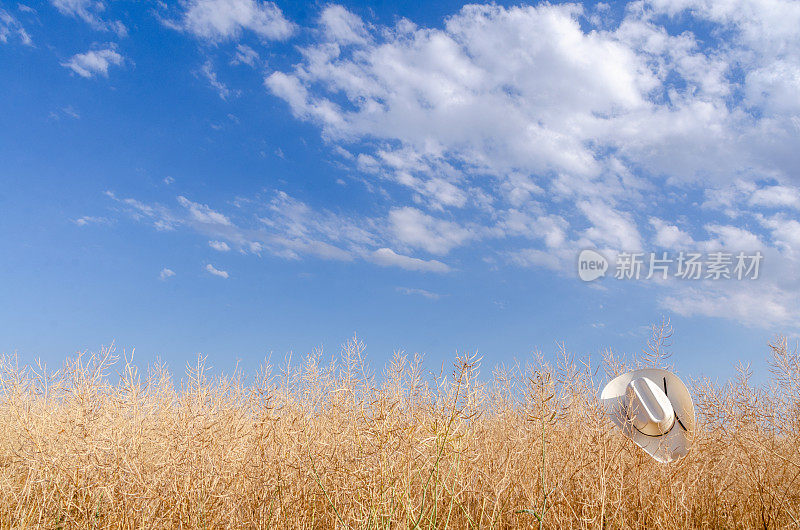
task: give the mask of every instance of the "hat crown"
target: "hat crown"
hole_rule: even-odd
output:
[[[675,414],[671,402],[663,390],[654,382],[650,378],[640,377],[630,381],[627,388],[628,403],[627,412],[628,417],[635,428],[644,434],[651,436],[659,436],[669,431],[673,426],[675,419]]]

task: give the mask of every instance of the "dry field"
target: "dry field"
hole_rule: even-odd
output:
[[[627,368],[609,351],[600,367],[589,368],[563,351],[552,366],[533,355],[530,362],[480,374],[478,358],[457,357],[454,369],[431,375],[417,359],[398,355],[377,375],[367,371],[361,342],[346,343],[335,362],[323,362],[319,353],[279,371],[266,368],[255,376],[211,377],[201,361],[177,381],[158,365],[142,373],[109,350],[75,358],[56,373],[17,367],[14,357],[5,359],[0,372],[0,527],[5,528],[416,528],[518,527],[569,528],[798,528],[800,517],[800,360],[782,339],[767,348],[773,375],[768,385],[755,389],[742,368],[740,377],[721,386],[703,380],[690,383],[699,414],[694,448],[684,460],[670,466],[656,463],[618,433],[603,416],[596,396],[606,378]],[[664,329],[660,329],[633,365],[663,364]]]

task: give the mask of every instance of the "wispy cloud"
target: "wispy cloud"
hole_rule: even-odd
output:
[[[67,106],[62,108],[62,112],[67,116],[74,119],[80,119],[80,115],[75,108],[69,105]]]
[[[244,64],[253,67],[259,66],[261,63],[261,59],[258,53],[252,48],[243,44],[238,44],[236,47],[236,52],[231,64]]]
[[[101,0],[51,0],[51,3],[63,14],[81,19],[97,30],[112,31],[119,36],[123,37],[127,35],[127,29],[121,21],[117,20],[105,20],[102,15],[107,11],[107,5],[105,1]]]
[[[238,95],[238,91],[230,89],[226,84],[219,80],[216,72],[211,61],[207,60],[199,70],[199,74],[208,82],[210,86],[216,90],[221,99],[226,100],[233,95]]]
[[[448,265],[436,260],[425,260],[411,257],[399,254],[388,248],[381,248],[373,252],[369,255],[369,259],[376,264],[383,266],[394,266],[413,271],[444,273],[449,272],[452,270]]]
[[[108,219],[104,217],[90,216],[82,216],[82,217],[75,219],[74,223],[79,226],[86,226],[92,224],[104,224],[108,223]]]
[[[397,253],[381,245],[389,243],[395,236],[381,228],[386,223],[368,219],[355,219],[325,210],[317,210],[283,192],[277,192],[269,199],[259,198],[255,200],[238,199],[239,211],[246,206],[252,209],[246,217],[256,219],[256,225],[244,225],[234,221],[230,216],[208,206],[191,200],[181,194],[177,198],[178,208],[171,208],[158,203],[148,204],[132,198],[121,198],[109,190],[106,195],[135,220],[146,222],[159,230],[187,229],[210,237],[209,247],[218,251],[237,250],[242,253],[260,255],[263,251],[285,259],[295,260],[310,256],[327,260],[346,261],[362,259],[384,266],[393,266],[405,269],[426,272],[449,272],[452,268],[440,261],[417,258]]]
[[[168,208],[160,204],[146,204],[134,198],[120,198],[112,191],[108,190],[103,193],[115,202],[129,215],[134,219],[140,221],[146,220],[151,223],[153,227],[160,231],[169,231],[184,223],[184,220],[174,213]]]
[[[177,197],[179,204],[187,209],[191,218],[195,221],[205,224],[213,225],[228,226],[232,225],[231,221],[225,215],[210,208],[209,206],[193,202],[182,195]]]
[[[423,289],[415,288],[401,287],[397,287],[396,291],[401,293],[405,295],[416,296],[421,296],[433,300],[437,300],[441,298],[440,294]]]
[[[12,38],[17,38],[23,45],[34,46],[31,38],[21,23],[7,11],[3,9],[0,9],[0,43],[7,43]]]
[[[168,268],[164,268],[160,271],[159,276],[160,281],[165,281],[170,278],[175,276],[176,274],[174,271]]]

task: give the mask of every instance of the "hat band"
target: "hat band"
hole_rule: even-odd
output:
[[[628,417],[628,423],[638,432],[645,436],[656,438],[662,437],[669,433],[675,425],[675,420],[678,415],[673,415],[672,423],[669,428],[662,433],[654,435],[652,434],[648,434],[638,429],[634,424],[632,420]]]

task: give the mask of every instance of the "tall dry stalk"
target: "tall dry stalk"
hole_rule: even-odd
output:
[[[485,380],[480,377],[480,358],[459,356],[451,373],[430,374],[419,360],[397,353],[379,376],[368,370],[363,343],[354,338],[334,361],[324,363],[321,351],[275,371],[267,365],[248,379],[238,371],[229,376],[213,375],[202,358],[187,369],[184,379],[174,380],[162,364],[140,373],[130,359],[118,359],[112,349],[76,357],[55,373],[42,366],[22,368],[12,356],[0,361],[0,528],[473,528],[527,527],[550,528],[781,528],[800,527],[800,358],[783,338],[770,345],[771,380],[764,386],[753,386],[746,366],[735,379],[720,386],[706,379],[691,383],[699,414],[694,447],[687,457],[672,465],[657,464],[610,426],[598,401],[598,393],[608,376],[629,368],[609,351],[606,363],[593,367],[562,349],[552,365],[535,355],[527,365],[498,366]],[[657,327],[645,355],[637,364],[663,364],[671,330],[668,323]]]

